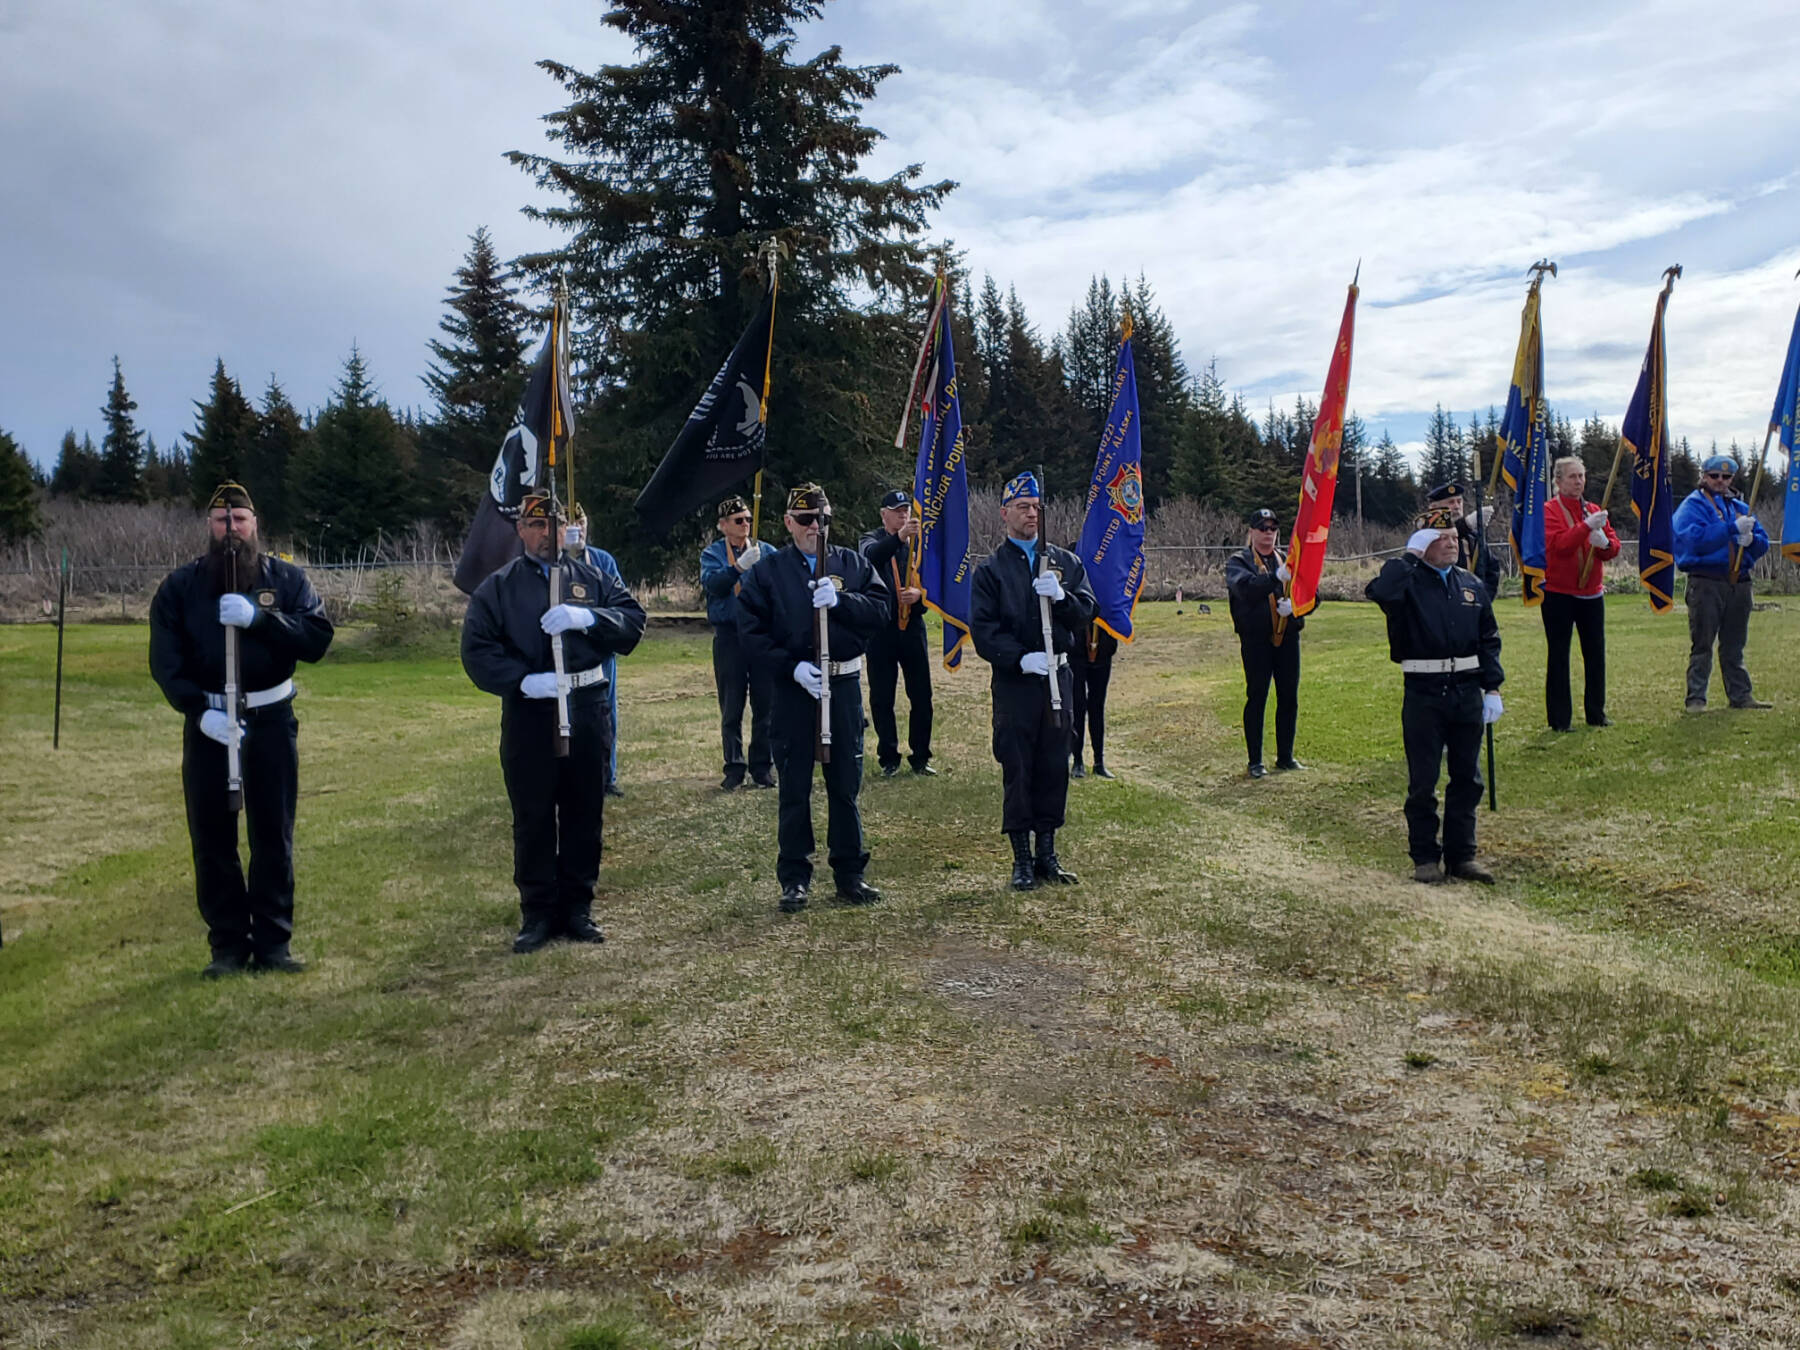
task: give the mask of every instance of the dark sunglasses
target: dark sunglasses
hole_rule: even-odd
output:
[[[1729,479],[1734,476],[1732,472],[1728,471],[1706,471],[1704,477],[1711,479]]]
[[[1273,532],[1277,531],[1278,527],[1275,523],[1259,523],[1252,526],[1252,530],[1259,532]]]
[[[748,524],[752,518],[750,514],[746,513],[725,518],[729,523],[742,524]]]
[[[791,517],[796,524],[804,528],[809,528],[821,523],[821,518],[826,526],[830,526],[831,518],[828,514],[822,517],[818,512],[805,512],[803,513],[793,513]]]

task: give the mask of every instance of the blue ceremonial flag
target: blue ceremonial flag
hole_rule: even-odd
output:
[[[947,285],[940,277],[939,294],[919,367],[926,374],[921,411],[921,429],[913,495],[922,534],[908,570],[911,583],[921,589],[924,604],[939,615],[943,624],[943,664],[946,670],[959,670],[965,643],[969,642],[972,574],[964,429],[960,410]]]
[[[1131,344],[1132,325],[1129,313],[1125,314],[1108,419],[1102,435],[1087,498],[1086,516],[1077,548],[1097,600],[1096,623],[1122,642],[1132,642],[1134,609],[1145,583],[1144,514],[1140,417]]]
[[[1510,538],[1522,575],[1524,605],[1534,606],[1542,603],[1542,584],[1546,568],[1544,513],[1549,495],[1550,466],[1547,439],[1547,410],[1543,395],[1543,357],[1539,310],[1541,273],[1533,280],[1522,316],[1521,333],[1504,417],[1499,431],[1502,475],[1514,494]]]
[[[1800,563],[1800,466],[1795,456],[1797,414],[1800,414],[1800,315],[1798,313],[1771,419],[1770,430],[1778,436],[1781,449],[1788,456],[1781,541],[1781,556]]]
[[[1638,571],[1654,612],[1663,613],[1673,609],[1674,575],[1671,468],[1666,418],[1666,363],[1664,337],[1664,315],[1674,278],[1671,274],[1658,298],[1651,336],[1638,382],[1621,426],[1622,447],[1633,455],[1632,507],[1638,521]]]

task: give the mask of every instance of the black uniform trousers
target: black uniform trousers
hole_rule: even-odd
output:
[[[290,941],[293,925],[294,872],[292,839],[297,797],[297,723],[290,700],[247,711],[240,760],[244,814],[250,857],[248,884],[239,858],[237,814],[227,809],[227,750],[200,731],[198,715],[187,717],[184,730],[182,778],[200,913],[208,926],[214,956],[266,954]]]
[[[555,929],[572,917],[591,910],[602,851],[604,789],[612,732],[604,687],[591,686],[570,694],[570,754],[555,757],[556,700],[504,698],[500,747],[502,770],[513,816],[514,874],[524,921],[544,920]]]
[[[898,679],[903,674],[910,709],[908,730],[909,762],[916,770],[930,762],[933,709],[926,623],[917,617],[905,630],[887,624],[868,644],[865,657],[869,678],[870,717],[877,735],[877,762],[884,768],[898,765],[901,759],[897,734],[896,695]]]
[[[771,700],[762,674],[753,667],[743,650],[736,624],[713,628],[713,665],[720,713],[725,778],[742,782],[747,765],[742,738],[743,716],[747,697],[752,712],[748,767],[753,776],[766,775],[772,768],[770,741]]]
[[[1010,677],[993,685],[993,753],[1003,770],[1003,832],[1050,831],[1063,827],[1069,780],[1074,680],[1065,665],[1057,669],[1063,706],[1063,723],[1058,725],[1050,700],[1047,680],[1037,676]]]
[[[1084,649],[1070,655],[1072,682],[1072,748],[1074,761],[1081,762],[1085,735],[1091,735],[1094,762],[1097,767],[1104,764],[1105,707],[1114,658],[1109,653],[1089,662]]]
[[[772,735],[778,778],[778,847],[777,878],[783,889],[811,884],[815,838],[811,806],[818,703],[791,680],[775,692]],[[868,863],[858,805],[863,759],[864,715],[860,676],[842,675],[831,680],[831,759],[822,768],[827,804],[827,855],[837,884],[848,885],[862,879]]]
[[[1406,676],[1401,724],[1410,780],[1404,810],[1408,827],[1410,855],[1415,864],[1442,861],[1449,867],[1474,858],[1476,850],[1476,814],[1484,787],[1479,756],[1483,733],[1482,712],[1483,696],[1477,674],[1458,677]],[[1436,789],[1440,771],[1447,757],[1448,780],[1444,795],[1441,847]]]
[[[1584,668],[1584,716],[1589,725],[1599,725],[1605,721],[1605,667],[1604,600],[1602,596],[1581,597],[1545,591],[1541,606],[1547,646],[1546,683],[1546,710],[1549,727],[1556,730],[1567,730],[1572,723],[1571,668],[1571,638],[1578,632]]]
[[[1240,647],[1246,685],[1246,700],[1243,713],[1243,726],[1249,764],[1262,763],[1265,713],[1270,683],[1274,684],[1276,699],[1276,747],[1278,763],[1293,759],[1298,710],[1297,697],[1300,675],[1300,634],[1290,628],[1278,647],[1266,638],[1240,636]]]

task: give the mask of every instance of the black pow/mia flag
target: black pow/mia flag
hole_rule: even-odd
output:
[[[458,588],[471,595],[484,579],[512,559],[520,549],[515,523],[520,503],[528,491],[546,482],[547,447],[554,441],[559,451],[564,450],[573,434],[573,412],[567,377],[566,319],[559,303],[508,433],[501,446],[452,577]]]
[[[635,504],[639,517],[654,536],[668,531],[679,519],[711,501],[763,467],[766,438],[762,392],[770,355],[775,289],[771,286],[740,339],[705,391]]]

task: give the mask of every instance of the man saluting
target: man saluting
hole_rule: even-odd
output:
[[[610,656],[629,654],[641,639],[647,616],[622,583],[580,558],[556,558],[553,503],[546,493],[524,498],[516,526],[524,552],[484,580],[470,599],[460,649],[465,670],[476,687],[502,698],[500,757],[513,818],[514,874],[523,919],[512,949],[520,954],[536,951],[557,936],[588,944],[605,941],[590,912],[601,858],[605,772],[612,735],[604,662]],[[561,634],[570,713],[568,755],[555,756],[558,681],[551,640]],[[550,605],[549,582],[552,565],[561,566],[561,603]]]
[[[248,492],[235,482],[219,485],[208,506],[209,546],[206,556],[169,574],[152,600],[150,670],[170,705],[186,715],[182,773],[199,908],[208,926],[212,960],[201,974],[212,980],[251,968],[296,973],[304,967],[290,952],[294,905],[293,830],[297,796],[297,724],[292,707],[295,662],[318,662],[329,647],[335,629],[301,568],[259,552],[257,518]],[[239,859],[236,811],[227,801],[229,721],[225,708],[226,628],[238,630],[242,795],[250,853],[248,885]]]
[[[1068,788],[1073,689],[1068,654],[1083,642],[1096,611],[1096,600],[1078,556],[1041,538],[1041,493],[1035,476],[1027,470],[1010,481],[1003,490],[1001,512],[1005,538],[972,575],[971,629],[977,651],[992,667],[993,754],[1004,770],[1003,827],[1014,849],[1013,889],[1029,890],[1040,881],[1073,885],[1077,876],[1062,869],[1055,849],[1055,831],[1063,826]],[[1052,654],[1046,651],[1040,598],[1050,600]],[[1051,681],[1058,685],[1061,708],[1052,708]]]

